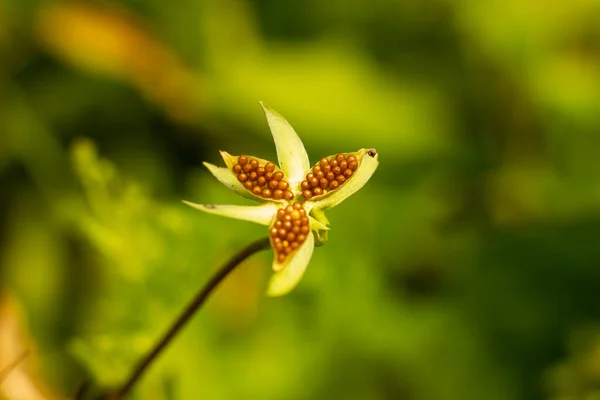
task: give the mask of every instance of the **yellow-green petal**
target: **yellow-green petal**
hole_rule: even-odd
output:
[[[183,203],[195,209],[208,213],[231,218],[248,221],[267,226],[270,225],[277,211],[277,205],[274,203],[267,203],[262,205],[254,206],[224,205],[208,205],[192,203],[184,200]]]
[[[261,102],[261,105],[265,113],[275,144],[280,167],[286,177],[290,182],[291,187],[296,188],[310,168],[309,158],[302,142],[291,125],[278,113]]]
[[[216,178],[223,184],[227,187],[232,190],[236,193],[246,198],[254,200],[263,200],[246,189],[243,185],[237,178],[235,174],[227,168],[219,167],[209,163],[203,162],[204,165],[211,173]]]
[[[315,216],[314,211],[319,210],[328,209],[334,207],[349,197],[364,186],[374,173],[378,166],[378,153],[373,149],[361,149],[356,154],[359,161],[359,165],[353,176],[336,190],[332,191],[328,194],[314,200],[309,201],[305,203],[305,208],[310,209],[314,209],[313,214]]]
[[[286,294],[296,287],[302,277],[311,258],[314,248],[314,237],[312,231],[308,234],[304,243],[282,264],[278,264],[276,255],[273,264],[273,270],[279,270],[271,278],[267,290],[267,295],[275,297]]]

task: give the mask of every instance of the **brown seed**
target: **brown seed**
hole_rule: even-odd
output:
[[[322,195],[323,193],[323,189],[321,187],[317,187],[313,189],[313,194],[316,196]]]
[[[262,190],[259,186],[255,186],[252,188],[252,192],[257,195],[258,195],[262,194]]]
[[[301,217],[300,212],[296,209],[294,209],[290,214],[292,220],[299,220]]]
[[[247,156],[243,155],[242,155],[238,157],[238,162],[242,167],[246,164],[248,160]]]
[[[289,186],[288,182],[283,180],[279,182],[278,188],[282,190],[286,190]]]
[[[347,178],[349,178],[351,175],[352,177],[353,171],[350,169],[346,169],[344,172],[344,176]]]
[[[332,171],[336,176],[342,173],[341,168],[339,166],[335,166],[337,167],[332,168]]]
[[[287,214],[291,213],[294,209],[292,205],[287,205],[289,206],[286,206],[285,210],[286,214]]]
[[[242,166],[238,164],[236,164],[235,166],[234,164],[233,171],[234,173],[239,174],[242,170]]]
[[[309,199],[312,197],[312,191],[307,189],[308,190],[303,190],[302,194],[304,198],[308,200]]]
[[[273,172],[275,168],[275,164],[272,162],[267,162],[264,168],[266,172]]]
[[[277,251],[278,252],[282,252],[283,250],[283,246],[281,242],[281,241],[277,243],[275,243],[275,248]]]
[[[278,230],[278,236],[283,239],[284,239],[287,234],[287,231],[284,229],[282,228]]]
[[[308,225],[304,225],[302,226],[301,227],[301,233],[305,235],[309,233],[310,229]],[[299,242],[301,236],[299,234],[298,238]]]
[[[258,168],[259,164],[258,160],[254,159],[250,159],[249,162],[249,163],[252,167],[252,170],[256,170]]]
[[[274,237],[277,236],[278,232],[278,229],[274,227],[270,229],[270,235]]]
[[[273,180],[281,181],[283,178],[283,173],[279,171],[273,174]]]
[[[338,161],[334,159],[335,160],[331,160],[329,163],[329,164],[331,167],[332,168],[336,167],[337,165],[338,167]]]
[[[339,186],[339,182],[336,180],[329,182],[329,188],[330,190],[334,190],[338,188]]]
[[[252,181],[248,181],[244,182],[244,185],[246,189],[251,190],[253,189],[254,185]]]
[[[252,167],[251,164],[247,163],[243,165],[243,171],[247,173],[249,173],[252,171]]]
[[[346,159],[344,155],[340,153],[336,155],[336,159],[338,162],[339,164],[342,160],[343,161]]]
[[[264,176],[259,176],[257,180],[257,184],[260,186],[262,186],[266,185],[267,182]]]
[[[324,189],[328,187],[329,182],[326,178],[322,178],[319,180],[319,184],[322,189]]]
[[[319,171],[314,174],[314,175],[316,178],[320,180],[321,179],[325,177],[325,175],[323,171]]]
[[[299,226],[297,227],[301,226],[302,222],[301,224],[301,220],[292,220],[293,227],[294,226]]]
[[[266,188],[265,187],[262,191],[262,196],[268,198],[270,198],[272,195],[272,193],[270,189]]]
[[[301,188],[304,190],[310,189],[311,186],[310,185],[308,181],[306,180],[305,180],[301,182]]]
[[[305,216],[306,217],[301,217],[301,221],[302,225],[308,225],[309,223],[309,219]]]
[[[331,171],[331,167],[332,168],[328,163],[326,166],[322,167],[322,171],[326,174]]]
[[[295,241],[291,243],[291,248],[294,249],[298,248],[300,245],[300,243],[296,241]]]
[[[263,167],[258,167],[256,171],[258,175],[259,176],[263,176],[265,173],[265,168]]]
[[[298,234],[300,231],[300,226],[293,226],[291,230],[294,234]]]
[[[303,209],[302,208],[302,203],[301,203],[298,201],[297,201],[293,204],[293,208],[297,210]]]
[[[277,189],[273,191],[273,198],[276,199],[281,199],[283,196],[283,191],[279,189]]]
[[[315,177],[313,176],[309,181],[310,185],[314,188],[318,186],[319,184],[319,180]]]
[[[313,173],[316,174],[319,172],[322,172],[322,170],[319,164],[315,165],[312,169]]]
[[[274,225],[275,228],[279,228],[278,229],[283,227],[283,221],[279,220],[277,220]]]
[[[322,168],[327,165],[328,165],[329,161],[325,158],[321,158],[319,163]]]
[[[248,179],[248,175],[244,173],[240,173],[238,176],[238,180],[241,182],[246,182]]]
[[[312,173],[308,173],[306,176],[306,180],[310,181],[315,175]]]
[[[293,242],[295,240],[296,236],[294,233],[290,232],[286,235],[286,240],[290,242]]]
[[[256,172],[252,171],[249,175],[249,179],[253,181],[257,180],[258,176],[258,174]]]
[[[266,180],[269,181],[273,178],[273,173],[271,172],[266,172],[265,175]]]
[[[268,182],[268,187],[272,190],[277,189],[280,182],[274,179]]]
[[[357,161],[357,159],[355,155],[350,155],[347,159],[347,161],[349,164],[354,161]]]
[[[294,197],[293,193],[291,191],[287,190],[285,190],[284,193],[284,199],[290,201],[288,200],[292,200]]]
[[[292,219],[290,215],[288,214],[287,213],[284,217],[283,221],[284,221],[285,224],[285,221],[292,221]]]
[[[300,243],[303,243],[304,242],[306,238],[305,234],[299,234],[297,237],[297,241]]]
[[[288,247],[289,246],[289,242],[287,240],[283,240],[282,244],[284,248]]]
[[[292,252],[293,250],[293,248],[288,246],[289,247],[284,247],[284,252],[286,255]]]
[[[345,160],[344,160],[339,163],[340,170],[341,169],[343,171],[348,168],[348,162]]]
[[[344,175],[338,175],[336,178],[336,179],[340,184],[344,183],[346,179]]]
[[[326,179],[329,181],[333,181],[335,178],[335,174],[332,172],[327,172],[326,175]]]
[[[293,225],[291,221],[287,221],[283,222],[283,228],[287,230],[285,231],[290,231],[288,230],[292,229]]]
[[[300,212],[301,216],[305,216],[306,215],[306,211],[302,208],[298,211]]]
[[[282,253],[278,254],[277,259],[279,263],[283,263],[284,262],[286,257],[285,254],[280,254]]]
[[[358,165],[357,161],[355,160],[351,161],[348,161],[348,168],[353,171],[355,171],[357,169]]]

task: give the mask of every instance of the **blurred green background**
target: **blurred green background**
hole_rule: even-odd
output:
[[[20,367],[0,378],[0,398],[24,400],[69,398],[83,379],[107,387],[118,383],[222,261],[254,239],[267,234],[263,226],[201,214],[182,205],[179,200],[245,204],[204,171],[201,161],[220,163],[218,149],[275,160],[275,152],[259,99],[282,113],[299,132],[313,161],[331,154],[375,146],[380,154],[380,167],[366,188],[329,213],[332,228],[329,244],[317,250],[300,286],[282,299],[264,297],[272,256],[269,251],[253,257],[231,276],[144,379],[133,399],[402,399],[417,400],[600,399],[600,1],[596,0],[303,0],[179,0],[76,1],[0,0],[0,372],[28,348],[31,352]]]

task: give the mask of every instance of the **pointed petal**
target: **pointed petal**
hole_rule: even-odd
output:
[[[305,203],[305,208],[313,210],[313,215],[315,215],[315,211],[319,210],[328,209],[334,207],[363,187],[373,174],[378,166],[378,153],[373,149],[362,149],[355,154],[359,161],[359,165],[353,176],[337,189],[332,191],[327,194],[316,198]]]
[[[274,203],[267,203],[262,205],[256,206],[221,205],[211,205],[197,204],[183,200],[183,203],[195,209],[208,213],[236,219],[248,221],[264,225],[270,225],[277,211],[277,205]]]
[[[283,265],[276,265],[276,259],[274,262],[274,270],[282,269],[272,276],[267,289],[267,295],[275,297],[286,294],[296,287],[302,277],[311,258],[314,248],[314,238],[312,232],[308,234],[305,241],[295,252],[290,259],[286,260]]]
[[[223,184],[227,187],[243,197],[254,200],[262,200],[247,190],[237,178],[234,173],[227,168],[219,167],[209,163],[203,162],[204,166]]]
[[[304,175],[309,170],[310,165],[307,153],[302,142],[290,124],[278,113],[261,102],[261,105],[267,118],[269,126],[273,136],[281,169],[294,188],[303,180]]]

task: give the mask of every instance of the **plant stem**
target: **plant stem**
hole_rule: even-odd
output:
[[[169,329],[146,356],[143,357],[125,382],[108,398],[112,400],[119,400],[124,398],[166,347],[172,342],[174,338],[205,302],[206,300],[223,279],[248,257],[260,251],[267,249],[270,244],[269,237],[258,240],[252,243],[233,256],[229,261],[224,264],[196,295]]]

